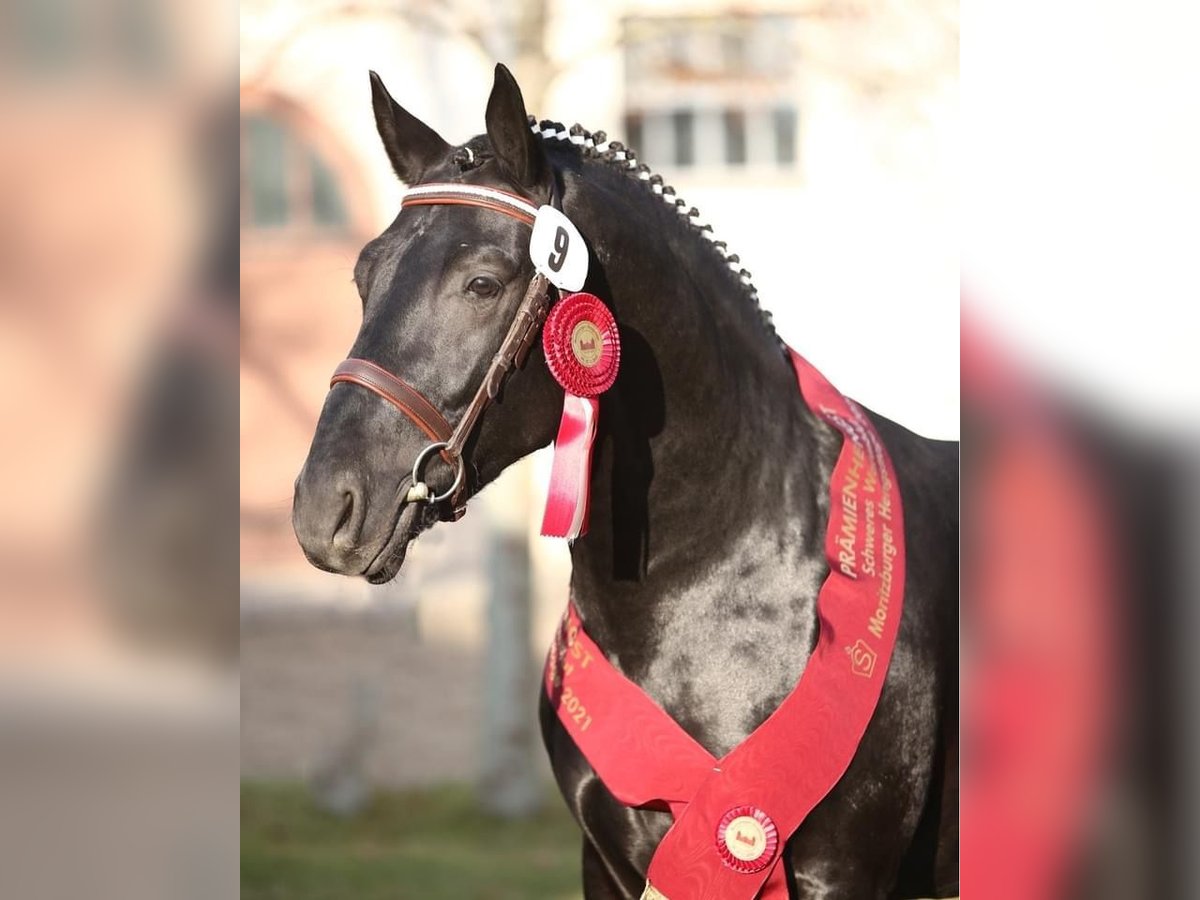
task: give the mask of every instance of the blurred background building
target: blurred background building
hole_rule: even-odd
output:
[[[290,530],[291,484],[303,461],[332,368],[347,353],[360,319],[350,274],[359,248],[395,218],[402,192],[379,144],[369,106],[368,69],[378,70],[398,101],[454,143],[479,132],[496,60],[513,68],[532,114],[601,131],[630,145],[705,215],[750,271],[782,334],[848,393],[920,432],[939,437],[957,436],[957,248],[954,238],[953,132],[957,66],[956,4],[947,0],[743,2],[337,2],[250,0],[242,5],[242,333],[241,354],[243,773],[250,777],[315,778],[348,760],[365,783],[395,786],[484,777],[488,768],[486,711],[498,700],[494,666],[518,645],[529,660],[508,687],[528,690],[499,700],[523,708],[526,747],[538,758],[533,673],[564,602],[569,563],[565,546],[535,536],[547,465],[544,450],[483,494],[462,522],[423,535],[396,583],[380,588],[319,573],[306,564]],[[501,596],[494,588],[499,574],[528,566],[530,589]],[[515,548],[497,552],[497,533],[520,537]],[[510,636],[497,642],[497,620]]]

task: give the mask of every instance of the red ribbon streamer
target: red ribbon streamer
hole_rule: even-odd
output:
[[[550,483],[541,531],[543,536],[574,538],[586,533],[590,506],[590,470],[599,404],[597,399],[580,397],[568,393],[565,398],[564,407],[556,442]]]
[[[563,297],[549,314],[543,330],[543,345],[549,370],[566,391],[541,533],[545,536],[573,539],[586,533],[590,506],[590,470],[599,409],[597,397],[614,383],[619,366],[620,346],[615,319],[600,299],[588,293],[574,293]]]

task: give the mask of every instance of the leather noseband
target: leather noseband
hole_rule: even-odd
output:
[[[417,390],[399,378],[370,361],[350,357],[338,365],[330,382],[330,387],[340,382],[355,383],[372,391],[399,409],[432,440],[438,442],[447,442],[453,431],[452,427],[435,407]]]

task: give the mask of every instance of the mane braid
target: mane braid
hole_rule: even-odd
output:
[[[737,275],[742,294],[753,306],[767,332],[775,341],[780,350],[786,355],[786,347],[775,329],[771,313],[761,307],[758,293],[752,282],[751,273],[741,267],[739,255],[728,253],[726,242],[715,239],[712,224],[701,221],[698,208],[687,205],[672,186],[664,184],[661,176],[652,172],[647,164],[638,162],[635,151],[618,141],[610,141],[604,131],[590,132],[577,123],[568,129],[562,124],[548,120],[538,121],[532,116],[528,119],[530,130],[544,142],[555,141],[567,143],[577,148],[584,159],[599,161],[638,181],[648,190],[676,209],[688,228],[699,234],[733,273]]]

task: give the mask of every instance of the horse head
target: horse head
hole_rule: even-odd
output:
[[[406,205],[389,227],[363,248],[353,273],[363,310],[361,326],[349,354],[361,376],[336,377],[319,418],[309,453],[294,486],[293,528],[307,558],[320,569],[382,582],[396,576],[411,540],[438,520],[454,517],[447,502],[430,502],[414,491],[414,463],[419,458],[428,493],[461,501],[498,476],[505,467],[553,439],[563,398],[535,347],[520,376],[509,380],[453,454],[432,445],[467,414],[526,297],[535,273],[529,255],[530,223],[479,204]],[[531,132],[520,88],[506,68],[498,65],[486,112],[486,132],[455,148],[393,100],[378,75],[371,73],[373,109],[378,132],[395,173],[407,184],[467,185],[502,191],[535,208],[551,200],[555,175],[538,138]]]

